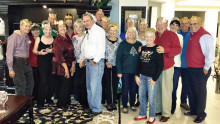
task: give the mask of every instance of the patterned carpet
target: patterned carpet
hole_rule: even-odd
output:
[[[102,114],[99,115],[94,117],[90,116],[89,112],[84,110],[80,105],[75,102],[77,101],[72,101],[68,108],[69,109],[63,109],[57,108],[55,104],[53,105],[45,105],[46,107],[39,109],[37,108],[36,103],[33,108],[34,111],[33,112],[34,122],[37,124],[56,124],[54,123],[69,124],[118,124],[118,111],[111,112],[107,111],[105,107],[103,105],[103,109]],[[22,118],[19,119],[17,123],[29,123],[29,116],[28,111],[27,111]]]

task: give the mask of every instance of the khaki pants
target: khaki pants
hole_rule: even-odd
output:
[[[156,98],[157,101],[155,102],[157,103],[156,106],[156,113],[158,113],[162,112],[162,116],[169,117],[170,117],[171,113],[172,97],[173,83],[173,79],[174,67],[172,67],[168,69],[163,71],[162,72],[158,80],[158,88]]]

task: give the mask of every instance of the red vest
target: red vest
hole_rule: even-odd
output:
[[[193,35],[191,31],[190,33],[190,38],[187,44],[186,56],[187,66],[187,67],[200,68],[204,67],[205,63],[205,56],[203,55],[201,47],[199,41],[200,37],[204,35],[204,34],[208,34],[210,35],[202,26],[197,32],[193,32]]]

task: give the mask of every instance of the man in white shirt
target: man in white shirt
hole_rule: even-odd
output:
[[[101,113],[102,111],[101,99],[102,95],[102,85],[101,83],[104,70],[104,66],[105,48],[105,31],[100,27],[96,25],[94,20],[92,14],[88,13],[85,13],[83,16],[83,20],[84,26],[88,29],[88,33],[86,34],[84,48],[83,48],[86,60],[86,78],[87,90],[89,107],[91,108],[92,112],[93,115],[97,115]]]

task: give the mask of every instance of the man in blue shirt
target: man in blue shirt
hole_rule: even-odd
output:
[[[126,25],[126,29],[124,30],[127,30],[127,28],[133,26],[134,24],[134,19],[130,17],[129,16],[126,20],[126,24],[124,25]],[[120,37],[122,41],[126,40],[125,36],[126,32],[126,31],[122,32],[121,31]]]

